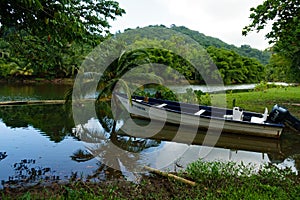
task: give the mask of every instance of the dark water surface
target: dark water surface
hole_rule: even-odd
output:
[[[194,133],[189,128],[181,129],[176,126],[166,125],[159,131],[149,135],[147,127],[148,121],[135,119],[135,123],[145,127],[142,131],[134,126],[125,128],[123,115],[119,114],[118,120],[114,121],[104,106],[100,107],[99,119],[82,114],[81,124],[74,124],[72,112],[63,105],[23,105],[21,106],[0,106],[0,187],[16,184],[33,184],[41,180],[63,180],[69,178],[83,178],[98,181],[111,176],[115,177],[124,176],[129,179],[133,180],[137,178],[135,172],[141,172],[144,165],[148,165],[155,168],[168,169],[172,171],[181,169],[194,160],[201,158],[206,161],[214,161],[218,160],[248,163],[257,166],[266,163],[274,163],[282,167],[290,167],[295,171],[300,170],[300,137],[287,129],[280,140],[252,137],[230,134],[222,134],[214,147],[202,146],[205,139],[205,131],[199,131],[192,143],[185,137]],[[24,86],[18,85],[10,86],[0,85],[0,101],[13,100],[62,99],[65,92],[71,86],[54,85]]]
[[[67,90],[73,87],[70,85],[56,84],[42,83],[34,84],[33,82],[32,84],[14,83],[8,84],[0,83],[0,102],[3,101],[14,101],[25,100],[45,100],[50,99],[48,100],[56,99],[61,100],[59,99],[64,99],[64,95]]]

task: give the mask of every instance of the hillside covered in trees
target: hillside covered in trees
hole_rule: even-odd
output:
[[[17,37],[13,38],[10,36],[11,43],[6,41],[6,36],[0,37],[0,48],[3,52],[0,61],[0,76],[3,78],[30,78],[34,77],[49,78],[57,78],[74,77],[79,67],[87,55],[95,46],[89,43],[80,43],[74,42],[68,45],[57,45],[49,38],[41,38],[25,34],[22,38]],[[149,26],[146,32],[143,28],[138,28],[134,30],[134,35],[130,34],[130,38],[126,38],[134,43],[144,44],[163,43],[169,46],[176,46],[176,38],[169,37],[168,30],[174,30],[189,36],[205,48],[212,59],[217,66],[225,84],[246,83],[256,83],[265,79],[265,65],[263,64],[268,62],[268,52],[264,52],[244,46],[240,48],[227,44],[216,38],[210,37],[195,31],[190,30],[185,27],[177,27],[173,24],[170,29],[162,25],[160,26]],[[172,55],[158,49],[156,50],[148,50],[151,62],[158,63],[162,63],[172,67],[185,76],[190,80],[193,80],[199,83],[203,83],[203,79],[199,74],[195,73],[195,69],[184,61],[180,61]],[[165,41],[149,41],[142,38],[147,38],[147,35],[151,35],[152,39],[156,37]],[[95,42],[97,44],[104,38],[100,35]],[[155,31],[155,28],[159,28],[161,31]],[[239,54],[238,50],[244,52]],[[164,34],[166,38],[162,38]]]
[[[269,63],[269,58],[270,60],[271,53],[267,51],[261,51],[257,49],[251,48],[251,46],[244,44],[246,45],[241,45],[241,47],[237,47],[233,45],[228,44],[217,38],[207,36],[200,32],[191,30],[183,26],[179,26],[173,25],[171,27],[172,30],[178,31],[185,34],[189,36],[201,44],[202,46],[207,47],[211,46],[219,48],[223,48],[225,49],[234,51],[240,55],[243,56],[251,58],[255,58],[261,63],[265,65]]]
[[[30,78],[34,77],[49,78],[55,78],[74,77],[78,68],[85,57],[95,45],[88,43],[77,43],[75,42],[71,45],[58,45],[53,42],[47,37],[43,39],[30,35],[25,34],[22,38],[17,37],[15,38],[10,37],[11,42],[7,42],[5,35],[0,38],[0,48],[3,53],[0,62],[0,76],[7,79],[12,78]],[[205,48],[219,69],[225,84],[246,83],[256,83],[265,79],[266,72],[264,64],[268,62],[269,53],[253,49],[246,45],[239,48],[232,45],[229,45],[216,38],[210,37],[195,31],[190,30],[185,27],[179,27],[172,25],[170,29],[160,24],[160,26],[148,26],[154,28],[162,28],[160,31],[171,29],[187,35],[196,41]],[[174,58],[174,56],[162,58],[161,54],[170,55],[161,50],[149,50],[150,60],[153,62],[163,63],[171,66],[189,79],[202,84],[203,80],[199,74],[195,74],[193,67],[187,64],[183,64]],[[134,31],[136,35],[132,35],[128,39],[137,43],[152,43],[148,40],[138,39],[150,35],[155,38],[155,34],[161,38],[162,33],[149,29],[145,32],[142,28],[138,28]],[[168,40],[168,46],[176,45],[176,40],[169,38],[163,38],[165,44]],[[99,36],[95,43],[99,43],[104,37]],[[163,41],[155,41],[160,43]]]
[[[119,7],[118,1],[90,1],[86,0],[78,1],[65,1],[61,2],[47,0],[43,1],[37,0],[14,1],[4,0],[0,4],[0,78],[8,80],[13,79],[27,79],[44,78],[48,79],[74,77],[88,54],[97,46],[108,38],[115,37],[109,32],[110,27],[109,20],[113,20],[125,14],[125,10]],[[241,30],[244,35],[251,31],[263,29],[267,21],[272,19],[276,21],[273,25],[272,31],[266,36],[274,46],[264,52],[253,48],[246,44],[238,47],[226,43],[217,38],[210,37],[182,26],[171,25],[169,28],[163,25],[152,25],[148,27],[158,27],[179,32],[188,36],[205,48],[219,69],[226,84],[243,83],[251,83],[263,80],[268,81],[284,81],[288,82],[299,81],[299,25],[299,4],[289,3],[290,1],[265,0],[263,4],[255,8],[251,8],[253,23]],[[201,82],[201,78],[197,75],[192,67],[185,64],[175,62],[177,58],[173,56],[162,59],[162,55],[172,55],[153,48],[150,52],[150,60],[162,62],[171,66],[192,80]],[[176,43],[170,35],[166,35],[167,38],[162,38],[163,34],[155,32],[143,33],[138,33],[140,28],[135,28],[137,36],[133,38],[136,43],[152,43],[143,39],[143,35],[139,36],[137,34],[160,34],[160,40],[167,40],[172,47]],[[284,9],[278,11],[276,5],[282,5]],[[272,8],[272,14],[268,11]]]
[[[130,34],[126,34],[125,40],[129,43],[135,43],[144,44],[144,46],[151,46],[151,44],[161,48],[166,47],[176,48],[176,45],[180,44],[180,39],[172,35],[172,31],[176,31],[178,35],[183,34],[197,42],[205,49],[212,60],[218,68],[222,78],[225,84],[250,83],[256,83],[265,80],[266,70],[266,66],[262,62],[268,63],[270,52],[263,52],[256,49],[253,49],[248,46],[248,51],[243,52],[248,56],[243,56],[233,49],[240,49],[232,45],[229,45],[216,38],[210,37],[195,31],[190,30],[184,27],[177,27],[173,24],[170,29],[162,25],[152,25],[144,28],[129,29],[125,30],[125,33],[130,32]],[[151,49],[151,55],[150,59],[155,63],[163,63],[171,66],[190,80],[195,80],[203,84],[203,77],[196,73],[192,66],[190,66],[181,62],[174,58],[166,57],[162,60],[160,55],[170,55],[157,50],[155,55]],[[193,57],[193,49],[190,47],[190,51],[188,57]],[[259,57],[264,58],[264,62],[254,57]],[[152,38],[152,40],[147,39],[145,38]],[[173,62],[175,59],[177,63]]]

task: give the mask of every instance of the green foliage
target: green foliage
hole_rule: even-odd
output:
[[[263,81],[261,82],[255,86],[254,91],[266,91],[268,88],[268,83]]]
[[[83,60],[85,55],[100,42],[103,38],[102,34],[107,33],[110,26],[108,22],[109,19],[115,19],[126,12],[118,6],[118,2],[107,0],[85,1],[69,0],[60,2],[47,0],[46,1],[34,0],[19,0],[15,1],[9,0],[0,1],[0,50],[2,41],[6,41],[7,45],[4,47],[10,51],[10,57],[18,60],[18,72],[12,73],[1,73],[2,77],[11,76],[18,74],[24,74],[47,78],[60,77],[71,77],[75,75],[78,68]]]
[[[24,192],[15,194],[12,189],[7,189],[0,192],[0,196],[4,199],[38,199],[42,197],[46,199],[142,199],[248,199],[299,199],[299,194],[300,190],[299,183],[299,177],[288,168],[284,169],[280,169],[274,165],[267,165],[255,168],[251,165],[238,164],[233,162],[206,162],[199,160],[190,164],[187,169],[178,175],[195,181],[196,185],[192,187],[175,180],[153,175],[143,176],[140,184],[135,184],[119,179],[96,183],[77,181],[72,181],[68,184],[64,185],[60,185],[54,184],[49,187],[45,186],[42,189],[40,186],[32,187]]]
[[[251,48],[249,45],[241,45],[241,47],[237,47],[233,45],[230,45],[224,42],[219,39],[205,35],[196,31],[191,30],[183,26],[178,26],[172,25],[171,28],[173,30],[178,31],[189,36],[199,43],[201,45],[207,48],[211,46],[218,48],[227,49],[225,50],[233,51],[242,56],[258,59],[257,60],[264,65],[268,63],[270,58],[270,52],[266,51],[259,51],[261,50]]]
[[[259,31],[265,28],[265,27],[270,21],[272,24],[272,30],[266,34],[266,38],[268,38],[270,44],[274,43],[273,51],[279,53],[291,62],[291,64],[287,66],[283,66],[282,71],[289,71],[291,68],[293,72],[289,72],[290,75],[294,73],[298,74],[293,79],[299,81],[300,73],[299,65],[300,63],[300,37],[299,39],[300,31],[300,0],[266,0],[255,8],[250,9],[251,12],[250,17],[252,20],[251,24],[245,27],[242,34],[247,35],[251,31]]]
[[[268,90],[266,89],[273,88],[279,88],[282,86],[278,86],[273,83],[270,83],[270,84],[264,81],[261,81],[260,83],[255,86],[254,91],[261,91],[265,92]]]
[[[234,182],[237,177],[239,176],[240,172],[240,171],[244,169],[244,166],[238,166],[237,165],[236,163],[230,162],[225,163],[216,161],[217,162],[204,162],[203,160],[199,160],[197,161],[192,163],[187,166],[186,172],[188,173],[188,177],[198,183],[202,183],[210,187],[214,185],[214,182],[218,182],[221,183],[225,181],[226,180],[230,180]]]
[[[162,85],[152,85],[151,88],[138,88],[136,91],[134,91],[133,95],[143,96],[155,98],[156,92],[149,92],[150,89],[154,90],[155,91],[159,91],[161,94],[161,99],[169,100],[174,101],[178,101],[178,96],[175,94],[168,88]]]
[[[64,44],[67,42],[71,43],[75,40],[84,40],[88,41],[90,36],[96,36],[107,30],[109,28],[108,19],[114,19],[118,16],[120,16],[126,12],[118,6],[120,5],[117,2],[108,0],[99,0],[93,1],[85,0],[81,1],[75,0],[69,0],[58,2],[59,1],[43,0],[45,1],[37,0],[2,0],[0,6],[0,21],[3,27],[2,29],[14,29],[18,34],[21,29],[35,36],[44,37],[51,36],[47,39],[53,40],[59,44]]]
[[[72,46],[66,47],[59,47],[54,44],[50,43],[45,39],[40,39],[39,37],[30,35],[25,35],[21,37],[15,37],[11,40],[7,49],[11,52],[9,57],[0,59],[0,70],[5,72],[0,74],[0,76],[5,77],[31,76],[46,77],[70,77],[74,75],[78,67],[82,61],[88,49],[74,42]],[[5,63],[10,66],[5,66]]]
[[[171,90],[168,88],[162,85],[158,85],[150,87],[152,90],[157,91],[161,93],[161,99],[181,102],[198,104],[205,105],[211,105],[211,99],[209,94],[208,93],[204,93],[200,90],[194,91],[190,88],[186,89],[185,93],[176,94]],[[149,92],[149,88],[139,88],[139,89],[135,91],[133,95],[144,96],[149,97],[156,98],[156,92]]]
[[[265,75],[265,70],[263,65],[259,63],[256,59],[246,58],[248,57],[243,57],[236,53],[236,52],[223,49],[216,48],[211,46],[207,48],[208,52],[217,66],[222,76],[223,80],[225,84],[242,83],[256,83],[264,79]]]
[[[293,64],[292,60],[288,58],[281,53],[274,53],[271,58],[270,61],[270,62],[266,67],[266,76],[268,81],[272,81],[274,82],[278,81],[291,82],[295,82],[299,81],[299,74],[298,72],[300,69],[297,69],[297,67],[293,67],[294,64]]]
[[[122,38],[127,42],[125,43],[132,45],[132,48],[142,48],[146,49],[149,54],[149,59],[150,63],[155,63],[166,66],[165,70],[157,72],[153,71],[154,73],[158,74],[165,80],[171,80],[175,82],[179,80],[183,76],[188,80],[196,80],[199,82],[203,82],[203,78],[199,74],[191,62],[191,61],[195,60],[199,61],[200,60],[204,63],[202,64],[203,70],[203,74],[207,74],[207,76],[212,76],[207,69],[209,67],[204,60],[206,52],[204,50],[197,47],[191,42],[187,42],[186,38],[178,35],[169,35],[173,32],[170,29],[153,26],[142,29],[138,28],[128,34],[125,33]],[[171,51],[176,49],[176,53]],[[175,69],[177,73],[173,73]],[[198,58],[202,56],[204,58]],[[197,65],[201,65],[198,62]],[[154,69],[150,69],[149,73],[150,71]],[[188,51],[185,49],[189,49]]]
[[[121,79],[123,75],[124,75],[129,71],[140,65],[147,64],[149,63],[149,55],[147,51],[148,50],[138,49],[134,49],[136,50],[122,52],[122,54],[110,64],[104,72],[99,81],[97,87],[97,92],[98,90],[99,94],[97,97],[98,102],[102,98],[106,96],[110,96],[114,88],[118,82],[121,82],[123,87],[129,96],[130,92],[127,83]],[[138,72],[137,71],[137,76],[142,75],[142,77],[144,73]]]
[[[234,163],[232,162],[205,162],[201,160],[196,161],[196,162],[189,164],[185,172],[188,178],[195,181],[200,186],[196,188],[205,187],[206,189],[206,193],[211,197],[225,199],[277,199],[291,199],[297,197],[300,187],[294,186],[298,184],[298,176],[288,168],[284,169],[280,169],[274,165],[268,165],[262,166],[258,169],[255,169],[254,166]]]
[[[193,65],[177,55],[165,49],[178,49],[177,46],[181,44],[182,38],[175,36],[165,39],[160,36],[161,35],[169,35],[168,29],[155,26],[147,27],[147,32],[142,29],[137,28],[132,34],[127,34],[128,36],[123,40],[133,42],[133,46],[144,47],[154,46],[156,47],[149,51],[149,59],[151,63],[161,63],[174,69],[182,75],[184,75],[187,80],[194,80],[200,83],[204,83],[203,76],[213,78],[216,72],[209,69],[209,65],[203,64],[203,68],[201,71],[201,75],[193,66]],[[217,66],[225,84],[244,83],[257,83],[265,78],[265,67],[255,59],[241,56],[233,50],[229,50],[225,48],[218,48],[211,46],[205,46],[208,54]],[[192,50],[181,53],[189,60],[191,60],[204,53],[200,51],[192,51],[194,47],[189,47],[187,43],[181,46],[184,46]],[[168,68],[164,71],[160,71],[161,76],[168,80],[173,79],[175,82],[178,78],[178,75],[174,73],[168,73]],[[175,30],[180,32],[186,30],[182,32],[192,37],[197,39],[197,34],[188,34],[190,29],[178,28],[174,25],[170,30]],[[201,34],[197,32],[200,35],[197,41],[201,46],[203,42]],[[251,52],[249,46],[244,45],[243,50]],[[158,36],[157,31],[158,27],[160,31]],[[218,46],[217,44],[213,43],[213,45]],[[156,38],[154,39],[147,39],[149,38]]]
[[[7,62],[3,59],[0,59],[0,77],[5,77],[11,75],[11,71],[15,70],[18,67],[16,63],[12,62]]]

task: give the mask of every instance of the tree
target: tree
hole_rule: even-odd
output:
[[[300,72],[299,66],[300,64],[300,5],[300,0],[265,0],[260,6],[259,4],[256,8],[252,8],[249,10],[253,13],[250,14],[250,19],[252,19],[252,23],[244,28],[242,32],[243,35],[247,35],[251,31],[259,31],[265,28],[266,25],[270,22],[272,22],[272,30],[266,34],[266,38],[269,39],[269,43],[274,44],[274,51],[281,54],[287,58],[291,60],[291,65],[292,71],[297,72],[299,78]]]
[[[107,20],[109,19],[114,19],[118,16],[122,16],[125,11],[119,7],[118,2],[107,0],[96,0],[92,1],[86,0],[61,0],[57,1],[47,0],[2,0],[0,4],[0,22],[3,26],[1,30],[3,34],[4,27],[18,31],[22,30],[41,37],[46,36],[48,40],[54,39],[60,41],[61,43],[66,42],[71,42],[77,39],[88,39],[89,36],[97,36],[104,32],[108,32],[109,24]]]
[[[266,67],[266,73],[267,81],[277,81],[292,82],[295,78],[295,74],[290,71],[290,69],[286,69],[286,66],[291,66],[291,61],[285,57],[279,54],[275,54],[271,56],[270,62]]]
[[[170,29],[180,32],[189,36],[199,43],[201,45],[206,48],[210,47],[208,46],[213,46],[219,48],[223,48],[228,50],[232,50],[236,52],[242,56],[259,59],[258,60],[264,65],[268,63],[270,58],[270,52],[264,51],[259,51],[261,50],[251,48],[249,45],[241,45],[241,47],[237,47],[233,45],[230,45],[224,42],[219,39],[205,35],[196,31],[191,30],[183,26],[178,26],[172,25]]]
[[[103,38],[103,34],[108,33],[109,26],[108,19],[114,19],[118,16],[121,16],[126,12],[120,8],[118,2],[107,0],[60,0],[56,1],[48,0],[2,0],[0,3],[0,36],[11,45],[11,56],[23,60],[22,65],[18,67],[22,69],[33,68],[33,75],[40,76],[69,76],[74,73],[75,68],[82,62],[83,56],[100,42]]]
[[[255,59],[241,56],[235,52],[222,48],[216,48],[211,46],[206,49],[210,55],[219,69],[225,84],[242,83],[256,83],[262,80],[265,74],[264,66]]]

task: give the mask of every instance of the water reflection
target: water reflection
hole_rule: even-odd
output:
[[[178,126],[166,124],[160,132],[149,137],[151,130],[144,129],[138,130],[133,127],[124,126],[125,116],[129,117],[121,112],[117,112],[118,119],[114,119],[104,105],[98,114],[99,119],[91,118],[86,114],[82,113],[80,123],[75,126],[71,114],[61,105],[48,105],[42,106],[36,105],[26,106],[9,106],[0,108],[0,178],[3,184],[11,184],[18,180],[36,180],[42,178],[53,180],[62,179],[66,176],[76,178],[83,176],[93,180],[104,180],[108,178],[125,176],[134,179],[136,175],[135,172],[143,171],[142,167],[146,165],[156,168],[175,170],[182,169],[189,163],[200,157],[207,161],[222,160],[259,164],[266,163],[274,163],[284,167],[288,166],[296,170],[300,170],[300,136],[286,130],[280,139],[261,138],[230,134],[222,134],[217,143],[208,156],[202,158],[200,152],[210,147],[202,146],[206,131],[199,131],[191,145],[184,136],[190,133],[188,128],[180,130],[183,134],[177,136]],[[150,122],[146,120],[134,119],[135,124],[145,127]]]
[[[137,170],[136,168],[141,160],[140,156],[146,149],[152,148],[159,147],[161,142],[160,140],[150,139],[145,139],[134,137],[127,136],[118,134],[119,128],[123,125],[122,121],[116,121],[115,123],[113,119],[109,119],[103,120],[111,126],[115,126],[117,128],[110,132],[106,132],[101,123],[96,119],[90,119],[87,123],[82,125],[78,125],[75,131],[76,135],[80,140],[84,142],[87,150],[93,155],[102,163],[112,168],[119,170],[124,170],[128,172],[130,171],[132,172]]]
[[[13,164],[14,174],[10,176],[9,177],[7,181],[1,180],[2,185],[28,185],[36,182],[42,180],[46,180],[44,181],[51,180],[58,180],[60,176],[57,176],[53,175],[53,173],[50,168],[46,167],[45,168],[34,165],[36,164],[36,160],[32,159],[24,159],[19,162]]]
[[[117,169],[123,168],[126,172],[139,170],[145,165],[149,165],[156,168],[167,168],[174,171],[179,166],[185,167],[187,164],[200,158],[209,161],[221,160],[226,161],[232,161],[256,164],[259,165],[265,163],[272,163],[291,167],[295,169],[300,169],[299,162],[300,149],[299,148],[300,136],[286,130],[282,139],[274,139],[223,133],[215,146],[207,156],[201,157],[201,150],[211,147],[201,146],[205,137],[205,131],[199,130],[192,144],[189,144],[184,134],[189,134],[189,129],[187,126],[182,135],[177,135],[178,126],[170,125],[165,125],[161,131],[151,137],[147,137],[151,131],[146,129],[142,132],[130,128],[126,130],[119,128],[123,126],[122,120],[118,122],[116,133],[108,134],[103,128],[101,124],[98,120],[92,119],[85,124],[83,129],[77,129],[77,135],[84,143],[89,152],[102,162]],[[135,119],[135,122],[140,125],[145,125],[150,122],[145,120]],[[127,133],[134,133],[133,136]],[[96,140],[93,140],[93,134]]]
[[[85,149],[84,145],[76,138],[72,134],[72,128],[74,128],[74,122],[62,105],[32,105],[30,106],[12,106],[0,107],[0,150],[1,154],[0,167],[0,179],[2,184],[0,188],[5,187],[15,187],[15,185],[36,184],[42,179],[46,181],[57,181],[57,179],[64,180],[72,176],[76,171],[80,175],[86,176],[92,174],[98,165],[96,159],[87,160],[84,162],[76,162],[70,157],[80,149]]]
[[[6,152],[0,152],[0,161],[6,158],[7,156]]]
[[[1,107],[0,112],[0,119],[5,123],[7,127],[16,128],[22,128],[31,126],[35,128],[40,130],[41,133],[46,135],[52,141],[57,142],[61,142],[64,138],[66,136],[71,133],[73,126],[74,128],[74,123],[72,119],[68,113],[67,114],[62,105],[32,105],[30,106],[26,105],[21,106],[9,106]]]

